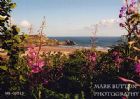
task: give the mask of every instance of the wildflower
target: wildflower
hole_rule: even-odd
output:
[[[137,3],[136,2],[135,0],[131,0],[131,4],[133,5]]]
[[[40,72],[45,64],[45,62],[41,59],[39,58],[36,51],[35,51],[33,46],[30,46],[28,49],[28,54],[27,55],[28,61],[28,65],[31,69],[31,70],[32,73],[36,73]]]
[[[130,6],[128,10],[128,12],[132,13],[133,12],[135,11],[135,8],[131,6]]]
[[[89,55],[89,59],[91,62],[95,62],[96,60],[96,56],[97,58],[96,52],[94,52]]]
[[[119,18],[122,18],[123,15],[121,14],[119,14]]]
[[[119,51],[113,51],[112,56],[114,57],[112,57],[116,67],[119,68],[120,68],[120,64],[123,62],[123,58],[121,58],[120,53]]]
[[[139,74],[140,74],[140,60],[138,60],[138,61],[135,65],[135,72]]]
[[[126,6],[122,6],[120,11],[119,18],[122,18],[124,16],[126,8]]]
[[[118,52],[120,51],[113,51],[112,54],[114,56],[121,54]]]
[[[128,10],[129,13],[136,13],[134,14],[138,13],[138,10],[136,6],[136,1],[135,0],[131,0]]]
[[[28,56],[31,58],[35,58],[37,54],[36,51],[35,51],[33,46],[29,47],[28,47],[27,51],[28,49]]]
[[[113,51],[112,55],[113,53],[113,57],[114,56],[118,55],[120,53],[117,51]]]
[[[136,13],[134,14],[138,13],[138,11],[136,7],[130,6],[129,5],[128,12],[128,13],[132,14],[130,13]]]
[[[119,68],[120,68],[120,65],[123,61],[122,57],[121,59],[120,56],[116,56],[115,61],[114,59],[116,67]]]
[[[31,72],[34,73],[38,73],[42,70],[37,66],[35,64],[35,67],[33,64]]]
[[[119,27],[124,27],[126,26],[122,23],[118,24],[121,26]]]

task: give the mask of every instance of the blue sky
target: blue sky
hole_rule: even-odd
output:
[[[118,18],[119,10],[123,3],[123,0],[12,0],[17,3],[17,7],[14,9],[12,13],[12,17],[16,23],[17,24],[22,24],[23,20],[25,23],[25,21],[33,25],[35,31],[40,26],[43,16],[45,16],[46,17],[47,27],[45,31],[43,32],[48,36],[91,36],[92,34],[92,30],[91,25],[97,24],[99,23],[103,23],[103,25],[98,26],[98,29],[97,36],[118,36],[124,34],[124,30],[123,32],[122,29],[118,27],[118,23],[116,21]]]

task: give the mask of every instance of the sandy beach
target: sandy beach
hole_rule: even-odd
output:
[[[42,46],[41,49],[40,53],[46,52],[44,53],[50,52],[54,53],[55,52],[62,52],[64,54],[70,54],[77,50],[87,49],[91,49],[92,48],[79,47],[81,48],[73,47],[66,47],[52,46]],[[105,48],[96,48],[97,51],[107,52],[107,49]],[[38,50],[38,47],[34,48],[37,50]]]
[[[40,54],[44,52],[45,53],[52,52],[50,53],[60,52],[66,55],[68,55],[72,53],[77,50],[87,49],[91,49],[92,48],[79,47],[80,48],[74,47],[67,47],[53,46],[42,46],[40,52]],[[4,58],[5,59],[7,55],[7,54],[3,49],[0,53],[0,56]],[[105,48],[96,48],[97,51],[107,52],[108,50]],[[35,47],[35,50],[38,51],[39,47]],[[22,56],[25,55],[27,55],[27,51],[26,50],[24,55],[23,53]]]
[[[52,46],[42,46],[41,49],[40,53],[46,52],[44,53],[53,52],[51,53],[58,52],[62,52],[62,53],[67,55],[68,54],[72,53],[77,50],[79,49],[83,49],[81,48],[70,47],[66,47]],[[38,50],[38,47],[34,48],[37,50]]]

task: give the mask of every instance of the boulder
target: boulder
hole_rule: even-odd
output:
[[[76,42],[70,40],[66,40],[65,43],[65,45],[70,45],[68,46],[76,45]]]

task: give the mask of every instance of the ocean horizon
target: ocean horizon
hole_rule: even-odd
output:
[[[55,39],[59,41],[63,41],[70,40],[75,42],[77,44],[73,46],[70,47],[91,47],[92,43],[91,45],[91,37],[87,36],[86,37],[82,37],[78,36],[80,37],[76,36],[78,37],[74,36],[76,37],[72,36],[74,37],[70,36],[72,37],[68,36],[70,37],[66,36],[68,37],[64,36],[66,37],[49,37],[47,38],[54,39]],[[108,48],[119,43],[119,41],[123,38],[120,36],[116,37],[112,36],[112,37],[109,36],[107,37],[108,36],[104,37],[99,36],[101,37],[96,37],[96,41],[95,42],[97,47],[104,47]]]

